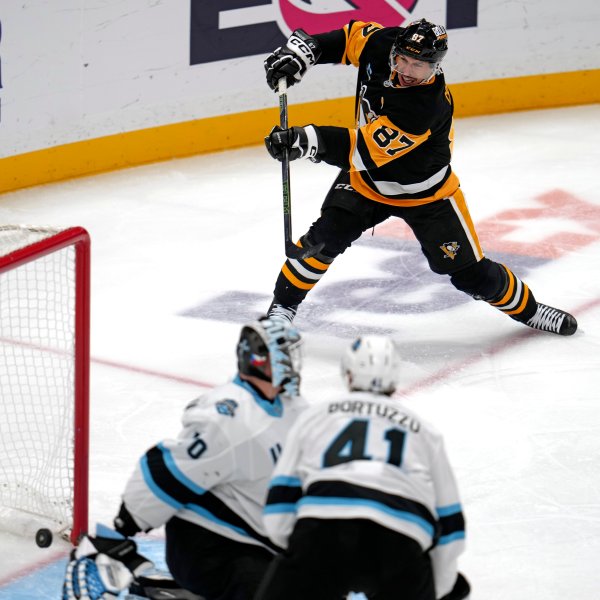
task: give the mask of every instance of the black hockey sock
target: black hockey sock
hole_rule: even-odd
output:
[[[534,315],[537,309],[537,303],[533,295],[528,286],[515,275],[506,266],[501,264],[500,266],[506,277],[506,282],[503,291],[495,297],[490,299],[485,299],[488,303],[517,321],[525,323]]]
[[[302,302],[308,293],[318,282],[327,271],[334,259],[319,252],[315,257],[304,259],[287,259],[281,270],[277,280],[274,292],[275,303],[288,307],[297,306]]]

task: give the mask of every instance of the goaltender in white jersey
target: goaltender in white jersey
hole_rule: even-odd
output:
[[[140,461],[123,494],[123,501],[142,530],[157,528],[167,522],[174,515],[238,542],[253,544],[276,550],[276,546],[263,534],[262,511],[266,487],[289,428],[298,415],[302,402],[277,397],[273,403],[266,401],[246,382],[237,375],[232,381],[213,390],[196,399],[187,406],[182,419],[183,429],[176,439],[163,441],[147,451]]]
[[[399,597],[412,600],[461,599],[469,594],[469,584],[457,569],[457,559],[464,547],[465,523],[456,483],[440,433],[397,400],[388,397],[395,388],[399,358],[392,341],[380,336],[367,336],[354,342],[341,363],[350,389],[354,391],[340,398],[312,406],[303,413],[291,430],[271,481],[264,517],[267,532],[274,543],[285,548],[286,552],[274,561],[257,596],[259,600],[341,597],[350,591],[362,591],[371,599]]]
[[[238,374],[233,380],[199,397],[187,406],[182,417],[183,429],[176,439],[160,441],[142,456],[124,491],[121,509],[115,521],[116,530],[126,536],[166,525],[166,556],[168,567],[179,586],[207,599],[251,599],[272,556],[281,549],[266,536],[262,515],[269,480],[290,428],[306,404],[299,394],[299,335],[295,329],[278,320],[265,319],[243,326],[237,348]]]

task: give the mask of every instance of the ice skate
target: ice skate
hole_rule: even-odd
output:
[[[537,310],[534,316],[525,323],[532,328],[553,333],[564,336],[569,336],[574,334],[577,329],[577,321],[573,316],[566,312],[546,305],[538,302],[537,305]]]
[[[296,315],[298,309],[298,305],[294,305],[287,307],[277,303],[273,302],[269,308],[266,315],[270,318],[276,318],[285,320],[291,324]]]

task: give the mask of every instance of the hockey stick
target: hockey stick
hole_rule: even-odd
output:
[[[282,163],[283,214],[284,218],[284,231],[285,253],[288,258],[297,259],[305,259],[316,255],[324,247],[324,243],[320,243],[313,246],[308,246],[300,247],[293,242],[292,235],[291,195],[289,157],[289,150],[285,148]],[[287,83],[284,76],[278,82],[279,105],[280,113],[280,128],[288,129]]]

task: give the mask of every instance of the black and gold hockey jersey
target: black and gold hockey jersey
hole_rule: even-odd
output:
[[[362,195],[372,200],[397,206],[416,206],[451,196],[459,186],[458,179],[451,170],[450,163],[453,138],[453,100],[441,70],[427,83],[409,87],[400,87],[390,69],[390,50],[400,28],[385,28],[376,23],[353,21],[340,30],[314,35],[323,50],[319,63],[341,63],[358,67],[356,102],[356,128],[349,129],[338,127],[318,126],[326,146],[322,160],[348,171],[353,188]]]

